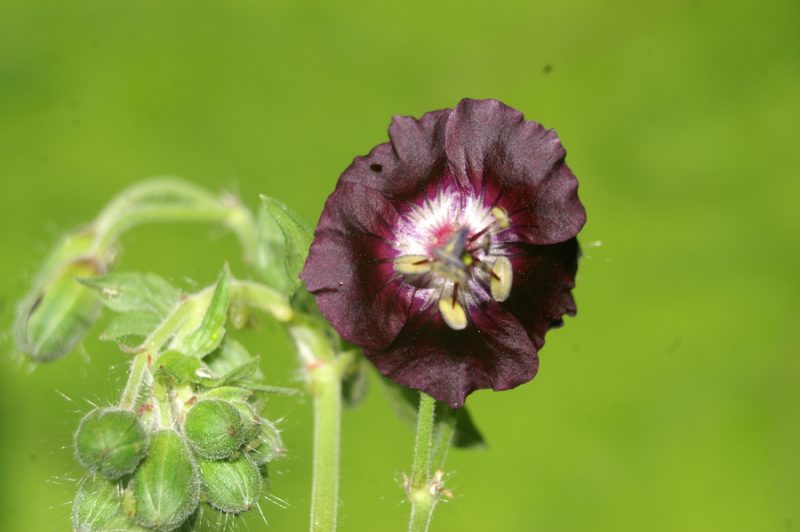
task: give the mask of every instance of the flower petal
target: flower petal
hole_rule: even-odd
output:
[[[575,285],[575,278],[580,252],[577,239],[573,238],[561,244],[540,246],[522,244],[517,246],[511,259],[514,269],[514,279],[510,297],[503,306],[521,321],[538,350],[544,343],[545,333],[551,328],[561,326],[564,314],[574,316],[577,310],[571,290]]]
[[[397,216],[395,209],[379,192],[362,185],[341,183],[327,201],[315,233],[315,237],[303,270],[300,276],[310,292],[315,294],[318,307],[345,340],[367,348],[380,349],[390,344],[406,322],[412,296],[395,273],[392,260],[394,252],[387,242],[391,235],[391,227]]]
[[[517,235],[522,241],[533,244],[550,244],[562,242],[575,236],[585,223],[585,211],[577,196],[577,180],[564,162],[565,152],[554,130],[547,130],[537,122],[525,121],[522,113],[495,100],[479,100],[463,99],[448,119],[446,130],[446,151],[451,170],[462,186],[484,195],[488,200],[500,204],[509,212]]]
[[[357,157],[341,176],[340,182],[358,183],[379,191],[386,197],[395,201],[403,201],[419,194],[430,184],[437,182],[444,172],[445,164],[444,138],[447,119],[452,110],[431,111],[418,119],[405,116],[395,116],[389,128],[391,143],[385,143],[375,147],[366,157]]]
[[[383,374],[402,385],[418,389],[455,408],[463,406],[466,396],[477,389],[490,388],[497,390],[510,389],[530,380],[536,375],[538,368],[537,350],[518,320],[495,304],[488,304],[482,310],[472,309],[469,326],[463,330],[452,330],[433,308],[411,318],[393,343],[388,348],[378,351],[366,350],[365,354]]]

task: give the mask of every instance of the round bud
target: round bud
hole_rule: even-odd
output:
[[[72,513],[72,519],[73,529],[85,532],[107,530],[107,525],[113,520],[122,514],[120,490],[116,482],[110,481],[98,475],[90,474],[83,478],[79,484],[77,493],[73,502]]]
[[[141,526],[159,530],[172,530],[180,525],[196,511],[199,500],[199,474],[191,452],[182,437],[172,430],[163,430],[152,434],[148,455],[136,471],[129,487],[130,502],[126,505],[134,521]]]
[[[147,451],[147,434],[135,413],[129,410],[113,408],[96,408],[87,414],[81,421],[74,439],[75,452],[78,460],[84,467],[105,477],[113,480],[133,472]]]
[[[271,422],[267,420],[261,420],[259,439],[253,445],[250,454],[257,464],[262,465],[284,456],[286,452],[278,428]]]
[[[237,408],[229,402],[219,399],[205,399],[196,403],[187,413],[184,425],[184,432],[195,450],[202,457],[213,460],[227,459],[235,455],[245,441],[245,436],[242,418]]]
[[[261,477],[257,466],[247,455],[241,455],[238,459],[231,461],[212,461],[200,460],[200,469],[204,496],[210,505],[221,512],[236,514],[247,511],[256,505],[259,499],[261,491]]]
[[[250,403],[243,401],[231,401],[231,403],[239,412],[242,419],[243,443],[253,442],[260,434],[260,419],[253,407]]]
[[[90,474],[81,481],[73,503],[72,514],[73,530],[81,532],[147,532],[147,529],[140,527],[128,519],[125,515],[124,508],[121,502],[121,488],[117,482],[106,479],[98,475]]]

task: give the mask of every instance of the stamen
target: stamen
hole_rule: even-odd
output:
[[[503,229],[509,228],[511,224],[510,218],[506,210],[500,207],[496,206],[491,208],[491,213],[497,221],[498,225]]]
[[[431,269],[431,263],[428,257],[421,255],[403,255],[394,259],[394,267],[397,272],[406,275],[416,275],[428,273]]]
[[[492,297],[495,301],[502,302],[509,297],[512,285],[513,277],[513,271],[511,262],[506,256],[500,256],[495,260],[491,271],[492,277],[490,281],[490,289]]]
[[[439,299],[438,305],[439,311],[446,324],[453,330],[462,330],[466,328],[467,324],[467,317],[464,309],[461,304],[457,302],[454,298],[443,298],[445,297]]]

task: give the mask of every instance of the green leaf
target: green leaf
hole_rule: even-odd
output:
[[[476,425],[475,425],[469,412],[465,407],[457,409],[453,409],[443,403],[437,403],[436,415],[441,423],[448,420],[455,424],[455,429],[452,442],[453,447],[465,449],[467,448],[482,447],[486,447],[486,442]]]
[[[292,293],[293,284],[287,275],[284,263],[285,238],[279,225],[267,210],[266,205],[262,203],[257,220],[258,241],[255,259],[255,266],[261,277],[266,284],[284,294]]]
[[[182,354],[176,351],[169,351],[162,354],[157,360],[155,374],[157,378],[167,379],[176,385],[199,381],[199,377],[197,373],[201,366],[201,362],[198,358]]]
[[[148,273],[141,273],[124,272],[113,273],[98,277],[89,277],[80,279],[81,283],[97,292],[105,306],[116,312],[124,312],[143,311],[152,313],[163,318],[172,310],[180,295],[180,291],[162,278],[154,274]]]
[[[205,368],[207,375],[199,382],[205,386],[210,387],[221,386],[230,383],[238,383],[243,384],[251,379],[257,380],[262,377],[259,370],[260,358],[252,356],[242,344],[231,338],[226,338],[219,348],[204,359]]]
[[[209,398],[216,398],[228,401],[249,401],[253,395],[253,391],[248,388],[237,387],[233,386],[222,386],[209,389],[202,397]]]
[[[155,330],[160,324],[162,320],[157,314],[147,311],[132,311],[115,316],[107,327],[100,336],[100,340],[112,341],[132,347],[137,346]]]
[[[200,384],[209,387],[216,387],[236,383],[245,383],[256,374],[260,364],[260,359],[257,357],[240,365],[226,373],[220,376],[212,374],[208,378],[201,375]]]
[[[452,446],[459,448],[485,447],[486,443],[482,435],[465,407],[454,409],[437,400],[435,414],[436,431],[441,430],[443,424],[454,424],[454,430]],[[417,412],[419,401],[419,391],[401,386],[382,376],[381,381],[388,398],[393,409],[398,416],[412,427],[416,426]]]
[[[368,379],[369,365],[365,358],[359,353],[351,365],[351,369],[344,377],[342,381],[342,395],[346,406],[352,408],[358,405],[365,399],[368,389]]]
[[[262,196],[263,204],[269,214],[279,227],[284,237],[284,268],[290,283],[292,293],[300,286],[299,275],[302,269],[313,238],[313,233],[309,226],[293,211],[283,203],[276,199],[266,196]]]
[[[304,392],[298,389],[260,384],[252,382],[238,383],[251,391],[266,394],[289,396],[294,396],[303,395]]]
[[[229,287],[231,278],[230,271],[226,263],[217,282],[212,296],[201,322],[197,328],[183,339],[183,351],[187,354],[201,358],[216,349],[221,343],[225,335],[225,329],[230,301]]]

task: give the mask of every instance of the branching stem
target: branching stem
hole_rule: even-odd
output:
[[[147,362],[148,356],[145,351],[136,355],[132,361],[128,379],[120,400],[120,407],[124,409],[134,409],[140,390],[147,368]]]

